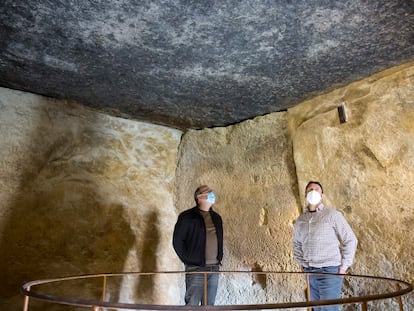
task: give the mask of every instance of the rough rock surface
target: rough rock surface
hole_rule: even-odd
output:
[[[175,218],[172,195],[177,150],[182,132],[169,128],[115,118],[89,111],[69,103],[56,102],[37,96],[0,88],[0,160],[0,226],[1,306],[2,310],[20,310],[23,300],[17,289],[25,281],[53,277],[94,273],[132,271],[161,271],[169,269],[171,261],[177,261],[171,246],[171,229]],[[147,291],[152,289],[151,280],[125,279],[112,285],[108,282],[109,287],[119,286],[107,299],[116,300],[117,294],[125,301],[141,299],[150,302],[157,298]],[[164,300],[174,300],[177,295],[170,279],[157,285],[165,293]],[[42,310],[42,306],[33,301],[30,310]],[[80,296],[86,297],[89,292],[85,290]]]
[[[199,131],[193,130],[186,133],[181,144],[176,176],[176,194],[175,205],[179,212],[194,206],[193,193],[200,184],[208,184],[215,191],[217,198],[214,208],[223,217],[225,241],[224,250],[223,270],[260,271],[289,271],[298,270],[292,259],[291,237],[293,230],[293,222],[298,213],[297,193],[295,171],[293,163],[292,147],[289,139],[286,120],[286,112],[269,115],[224,128],[207,129]],[[299,279],[292,278],[291,282],[280,283],[281,279],[266,282],[266,277],[260,276],[256,279],[247,274],[224,276],[219,290],[218,303],[225,304],[253,303],[271,301],[286,298],[285,293],[288,292],[292,299],[298,301],[302,292]],[[278,297],[266,297],[279,291],[274,290],[279,287],[284,287],[283,294]]]
[[[350,83],[384,69],[413,60],[414,1],[384,0],[368,1],[360,0],[325,1],[321,0],[293,1],[254,1],[249,0],[203,1],[150,0],[142,1],[110,0],[79,1],[33,0],[2,0],[0,11],[0,86],[41,94],[54,98],[74,100],[122,117],[129,117],[181,128],[199,128],[225,126],[271,112],[282,111],[318,94]]]
[[[210,184],[217,193],[216,210],[222,215],[225,225],[225,257],[222,269],[258,272],[263,271],[299,271],[292,258],[291,242],[292,224],[301,211],[303,202],[303,188],[308,179],[318,179],[324,184],[325,203],[335,207],[343,213],[357,234],[360,243],[352,273],[385,276],[414,282],[412,224],[414,137],[414,62],[385,71],[366,79],[315,98],[285,112],[271,114],[226,127],[189,131],[183,135],[180,131],[159,126],[109,117],[72,104],[0,88],[0,233],[0,257],[1,271],[1,307],[8,310],[21,310],[22,298],[17,291],[22,281],[73,274],[126,271],[175,270],[182,268],[171,247],[171,234],[178,212],[193,206],[193,192],[200,183]],[[260,275],[236,274],[222,277],[217,303],[250,303],[258,301],[295,301],[304,299],[302,277],[264,277]],[[182,303],[183,280],[179,278],[134,279],[127,278],[110,284],[111,300]],[[345,279],[344,296],[362,295],[395,288],[393,284],[381,285]],[[369,303],[372,310],[397,310],[397,301]],[[348,123],[339,124],[337,105],[345,101],[348,115]],[[414,298],[412,294],[403,299],[406,311],[414,308]],[[93,292],[91,283],[80,287],[83,296]],[[45,310],[45,305],[33,302],[30,311]],[[355,310],[356,306],[348,306],[343,311]]]
[[[408,65],[391,69],[323,96],[317,97],[287,111],[291,129],[296,171],[298,177],[299,195],[303,201],[303,190],[308,180],[319,180],[324,186],[326,204],[335,207],[343,213],[354,229],[359,239],[359,244],[355,263],[351,273],[384,276],[414,282],[414,262],[412,245],[414,245],[413,227],[414,217],[413,203],[414,163],[414,63]],[[345,101],[348,115],[348,122],[340,125],[336,105]],[[413,294],[406,302],[407,310],[412,310],[414,306]],[[391,305],[385,305],[379,310],[393,310]],[[349,284],[349,292],[355,292],[354,284]],[[365,290],[375,290],[370,285]],[[362,294],[365,289],[358,289]]]

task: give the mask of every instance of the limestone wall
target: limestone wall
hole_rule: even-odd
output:
[[[207,183],[217,192],[216,210],[223,216],[225,231],[225,257],[223,269],[228,270],[277,271],[298,271],[296,264],[292,261],[291,244],[292,223],[302,210],[304,202],[304,187],[309,180],[319,180],[325,187],[325,203],[342,211],[360,239],[355,264],[350,273],[397,278],[413,282],[414,278],[411,225],[414,220],[412,203],[414,198],[412,188],[414,180],[414,68],[412,63],[377,74],[372,77],[305,102],[288,111],[269,115],[224,128],[207,129],[199,131],[190,131],[183,136],[177,171],[175,207],[180,211],[193,205],[192,191],[198,184]],[[225,278],[218,299],[220,303],[253,303],[250,299],[265,301],[295,301],[304,299],[301,280],[291,277],[289,286],[279,280],[271,282],[253,280],[245,277]],[[378,282],[345,280],[344,296],[373,294],[378,293]],[[398,309],[396,300],[371,303],[373,310],[389,310]],[[339,121],[337,105],[345,101],[349,120],[342,125]],[[406,309],[411,310],[414,305],[413,294],[403,299]],[[384,284],[381,290],[395,290],[394,285]],[[278,296],[267,297],[278,286]],[[349,306],[343,310],[356,310],[357,306]]]
[[[297,189],[291,144],[288,135],[286,119],[286,113],[278,113],[256,118],[230,127],[187,132],[183,138],[176,176],[176,192],[175,205],[179,212],[194,206],[193,193],[199,184],[208,184],[215,192],[217,197],[214,209],[222,215],[225,234],[223,270],[260,271],[291,271],[297,269],[293,262],[291,246],[292,224],[298,213]],[[291,300],[301,301],[302,288],[301,279],[295,278],[290,282],[281,283],[276,280],[267,280],[263,277],[255,278],[247,274],[223,276],[217,299],[219,304],[252,304],[269,301],[280,302],[287,297],[285,293],[289,293]],[[283,294],[275,298],[274,293],[280,293],[281,289],[275,288],[283,284]]]
[[[351,273],[385,276],[414,282],[414,237],[413,233],[414,213],[414,77],[414,63],[406,65],[382,72],[370,78],[308,101],[288,111],[289,128],[292,136],[295,164],[299,188],[299,198],[304,199],[303,189],[308,180],[320,180],[324,186],[326,203],[335,207],[343,213],[354,229],[359,239],[359,244],[355,264]],[[349,121],[340,125],[336,104],[346,102]],[[406,298],[407,310],[412,310],[414,306],[413,294]],[[353,285],[349,284],[349,291],[359,292]],[[378,310],[393,310],[388,304]]]
[[[23,300],[18,288],[25,281],[62,276],[109,272],[134,271],[161,271],[170,270],[171,262],[176,262],[176,257],[171,247],[171,230],[176,217],[173,206],[173,189],[177,150],[182,132],[168,128],[111,117],[84,109],[73,104],[15,91],[0,89],[0,263],[1,271],[0,280],[0,310],[21,310]],[[172,279],[155,284],[151,279],[139,280],[133,278],[108,282],[108,299],[117,301],[119,295],[124,301],[160,301],[151,293],[162,290],[166,294],[161,301],[177,301],[176,282]],[[32,301],[30,310],[54,310]],[[82,297],[88,297],[88,290],[82,289]]]
[[[294,220],[301,213],[304,197],[303,189],[308,179],[318,179],[324,186],[326,204],[335,207],[343,213],[353,227],[360,241],[352,273],[385,276],[414,282],[412,224],[414,220],[413,206],[414,156],[414,62],[392,69],[303,103],[288,111],[266,115],[231,126],[183,133],[169,128],[106,116],[73,104],[0,88],[0,274],[0,310],[21,310],[22,297],[18,292],[18,286],[25,281],[41,278],[102,272],[182,270],[183,266],[177,259],[171,245],[172,230],[178,213],[194,205],[193,192],[198,185],[208,183],[218,195],[215,209],[223,216],[225,235],[223,270],[252,271],[299,271],[292,258],[291,241]],[[301,277],[269,277],[235,274],[222,276],[217,300],[218,304],[293,301],[304,300],[304,283]],[[142,279],[126,278],[110,284],[110,300],[183,303],[184,283],[182,278],[169,277],[164,279]],[[346,281],[343,288],[346,296],[361,294],[379,289],[374,284]],[[370,310],[398,310],[397,301],[372,303]],[[346,102],[349,121],[340,125],[336,107],[341,102]],[[407,311],[413,308],[414,300],[412,294],[403,300]],[[55,310],[34,301],[30,310]],[[343,310],[358,310],[357,306],[349,306]],[[91,288],[82,288],[82,293],[91,293]]]

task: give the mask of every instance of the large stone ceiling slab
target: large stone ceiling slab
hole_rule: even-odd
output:
[[[189,1],[73,0],[69,1],[45,0],[3,0],[0,9],[0,86],[33,92],[56,98],[69,99],[117,115],[182,128],[200,128],[226,125],[271,112],[284,110],[307,98],[364,77],[376,72],[414,59],[414,1],[385,0],[381,1],[350,0],[338,1]]]

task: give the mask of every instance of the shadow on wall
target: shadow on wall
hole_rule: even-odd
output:
[[[0,310],[22,310],[23,298],[19,291],[21,285],[26,281],[64,276],[122,271],[129,251],[135,243],[135,237],[128,222],[124,217],[124,207],[120,204],[111,203],[111,198],[101,189],[102,185],[111,185],[111,180],[102,180],[102,176],[97,177],[89,163],[78,163],[79,154],[86,160],[85,154],[95,147],[77,144],[75,149],[72,141],[80,139],[68,133],[66,138],[58,137],[55,142],[42,151],[37,150],[27,157],[31,162],[29,171],[21,172],[20,185],[16,192],[11,206],[3,207],[9,211],[7,217],[3,216],[3,230],[0,241]],[[44,303],[30,300],[29,311],[46,310]],[[151,270],[155,264],[155,258],[148,255],[141,259]],[[98,295],[92,288],[82,288],[81,297]],[[149,252],[156,248],[157,236],[144,247]],[[33,131],[32,136],[34,141],[46,133]],[[54,306],[48,305],[47,310],[55,310]],[[98,159],[102,165],[105,166],[104,159]],[[64,310],[71,310],[73,307],[65,307]],[[56,306],[56,310],[61,310],[62,306]],[[46,123],[51,120],[42,120]]]
[[[160,238],[157,226],[158,220],[157,213],[151,212],[146,218],[146,225],[143,237],[142,249],[138,249],[138,252],[137,256],[141,265],[141,272],[150,272],[157,271],[157,249],[159,242]],[[144,276],[140,277],[138,285],[136,291],[136,302],[145,303],[154,303],[157,297],[153,297],[154,293],[156,296],[157,292],[154,290],[155,286],[155,281],[154,276],[151,275],[147,277]]]

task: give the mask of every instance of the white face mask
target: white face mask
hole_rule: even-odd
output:
[[[321,201],[321,197],[320,193],[315,190],[311,190],[313,191],[308,192],[306,196],[306,200],[312,205],[316,205],[317,204]]]

